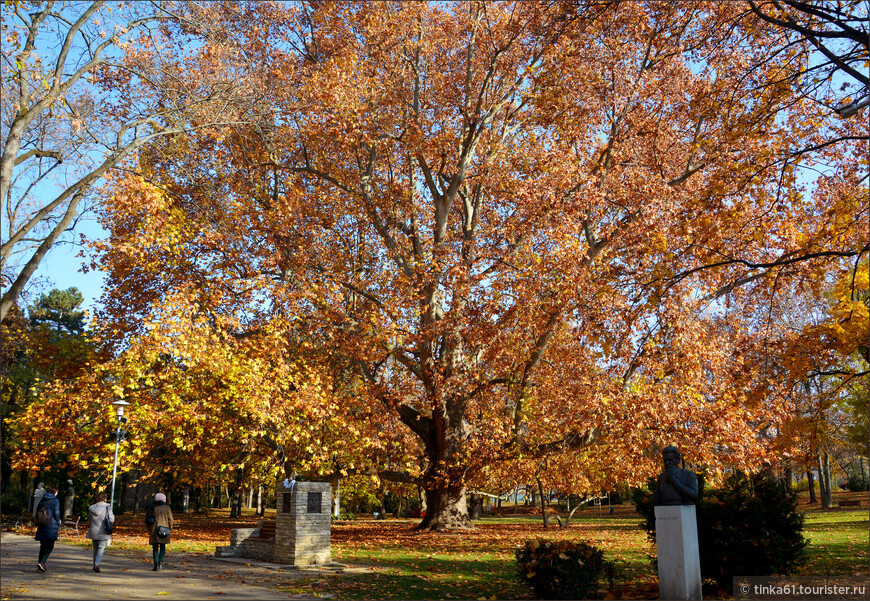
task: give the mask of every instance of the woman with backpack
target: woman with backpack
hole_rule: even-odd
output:
[[[157,493],[154,498],[154,505],[150,512],[146,515],[146,524],[150,532],[149,542],[152,546],[154,565],[152,571],[162,571],[164,567],[166,548],[166,544],[170,543],[170,532],[174,524],[174,518],[170,507],[166,502],[166,495],[162,493]]]
[[[93,571],[98,573],[101,572],[100,563],[105,550],[111,538],[111,528],[114,524],[115,518],[113,514],[112,509],[107,501],[107,494],[101,492],[96,497],[96,502],[88,508],[89,529],[86,538],[92,540],[93,552]]]
[[[60,506],[56,495],[58,488],[50,486],[38,504],[36,512],[36,520],[37,526],[35,540],[40,541],[40,549],[37,567],[38,572],[45,572],[48,559],[59,536],[59,528],[61,523]]]

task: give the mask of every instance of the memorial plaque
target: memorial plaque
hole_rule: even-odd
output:
[[[282,513],[292,513],[293,509],[292,497],[292,493],[283,493],[283,502]]]
[[[322,503],[322,492],[308,492],[307,501],[307,513],[321,513]]]

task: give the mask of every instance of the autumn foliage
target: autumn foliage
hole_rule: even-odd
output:
[[[100,319],[104,340],[117,354],[85,380],[46,399],[46,417],[76,397],[74,429],[112,393],[134,401],[133,418],[144,437],[124,451],[125,467],[143,461],[187,479],[209,467],[334,478],[355,473],[423,486],[428,508],[422,528],[467,528],[466,489],[541,477],[549,488],[583,492],[643,480],[658,469],[658,449],[668,442],[682,447],[687,460],[711,469],[756,466],[785,451],[772,440],[791,415],[759,357],[768,334],[758,321],[784,284],[815,287],[866,247],[860,220],[866,213],[866,160],[854,122],[838,120],[779,76],[802,69],[806,54],[791,51],[776,28],[748,14],[738,2],[212,3],[207,10],[215,30],[245,52],[244,66],[228,51],[200,52],[196,63],[204,79],[235,72],[246,88],[237,123],[159,139],[113,180],[101,216],[110,238],[99,244],[97,264],[110,278]],[[812,161],[823,174],[808,185],[800,161]],[[850,345],[857,321],[846,323],[838,340]],[[794,157],[795,141],[820,148]]]

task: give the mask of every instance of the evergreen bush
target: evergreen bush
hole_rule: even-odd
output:
[[[539,537],[524,543],[516,552],[518,579],[532,588],[536,597],[542,599],[585,599],[597,597],[598,583],[605,569],[610,563],[603,560],[603,552],[588,544],[565,541],[547,541]]]
[[[0,496],[0,507],[2,507],[3,513],[9,515],[18,515],[31,510],[28,495],[28,491],[16,486],[9,486]]]
[[[867,475],[864,471],[857,468],[853,465],[847,470],[847,478],[846,487],[849,492],[865,492],[870,490],[870,482]]]

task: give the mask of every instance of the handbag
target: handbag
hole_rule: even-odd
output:
[[[158,538],[164,538],[169,537],[171,532],[171,528],[161,525],[156,526],[156,533]]]
[[[109,519],[108,515],[109,513],[109,508],[107,505],[106,513],[103,524],[103,532],[108,535],[112,535],[114,525],[114,521]]]

